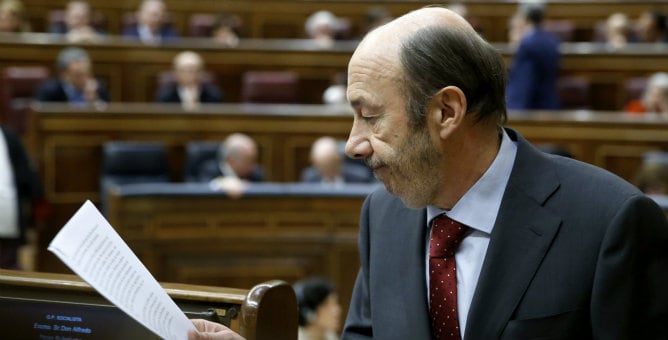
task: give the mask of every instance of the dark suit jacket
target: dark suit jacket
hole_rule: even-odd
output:
[[[41,181],[21,142],[19,136],[10,129],[4,126],[0,126],[0,138],[4,138],[6,142],[17,192],[17,200],[19,212],[18,216],[19,220],[20,234],[18,239],[13,239],[19,243],[25,242],[25,231],[31,217],[30,215],[32,203],[43,198],[43,189]]]
[[[553,35],[541,29],[536,29],[522,39],[519,46],[512,59],[509,72],[509,79],[507,89],[507,108],[512,109],[559,109],[559,96],[557,85],[560,69],[560,61],[559,40]]]
[[[67,102],[69,101],[66,93],[63,87],[63,82],[59,79],[50,79],[42,83],[41,83],[36,92],[35,98],[39,101],[48,102]],[[98,81],[97,97],[101,100],[107,102],[109,101],[109,95],[106,88],[105,83]]]
[[[200,93],[200,99],[199,97],[201,103],[219,103],[223,101],[223,95],[221,91],[216,86],[209,84],[201,84]],[[176,84],[171,84],[159,90],[157,98],[157,102],[170,103],[180,103],[181,99],[178,92],[178,88]]]
[[[207,182],[213,179],[223,175],[218,164],[218,160],[208,160],[210,161],[203,162],[196,176],[199,182]],[[253,182],[262,182],[264,179],[264,173],[262,167],[257,166],[255,170],[252,172],[248,178],[241,178],[248,181]]]
[[[665,216],[657,205],[631,185],[603,170],[571,159],[539,152],[513,130],[508,130],[510,138],[517,141],[517,155],[490,240],[467,320],[464,340],[512,339],[668,339],[668,227]],[[430,331],[425,266],[426,209],[409,209],[398,199],[381,188],[366,199],[361,213],[359,244],[361,264],[343,334],[343,339],[430,339]]]
[[[344,164],[342,173],[343,181],[346,183],[368,183],[373,181],[374,179],[373,175],[367,167],[361,166],[354,164]],[[301,182],[316,183],[321,182],[322,178],[318,170],[315,167],[312,166],[305,168],[301,175]]]
[[[173,40],[178,37],[178,33],[174,29],[169,26],[165,25],[161,29],[159,33],[160,37],[161,37],[162,41],[168,41]],[[139,25],[134,25],[124,29],[121,36],[128,38],[133,38],[140,39],[139,29]]]

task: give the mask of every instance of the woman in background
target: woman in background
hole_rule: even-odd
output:
[[[327,280],[320,278],[309,278],[297,282],[293,285],[297,298],[299,310],[299,340],[321,340],[340,339],[338,334],[341,324],[341,307],[338,300],[338,296],[332,284]]]

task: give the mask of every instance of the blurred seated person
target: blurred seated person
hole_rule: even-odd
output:
[[[19,0],[3,0],[0,4],[0,33],[17,33],[30,31],[29,25],[24,19],[24,6]]]
[[[35,204],[43,199],[43,190],[41,181],[18,135],[7,127],[0,125],[0,268],[9,269],[20,269],[17,254],[19,247],[25,243],[27,227],[33,222]]]
[[[636,114],[655,113],[668,117],[668,73],[663,72],[659,72],[652,75],[649,79],[646,87],[640,99],[633,100],[624,107],[624,111]]]
[[[199,172],[200,181],[209,181],[211,188],[218,190],[226,191],[232,196],[238,196],[246,185],[251,182],[262,182],[264,177],[262,169],[258,164],[258,150],[256,142],[248,135],[240,133],[233,133],[226,138],[220,145],[216,160],[212,162],[205,162]]]
[[[201,103],[218,103],[223,101],[223,93],[215,86],[211,84],[203,82],[203,71],[204,63],[200,55],[192,51],[185,51],[176,55],[173,61],[173,68],[176,82],[168,84],[159,90],[157,101],[167,103],[181,103],[185,110],[190,110],[198,108]]]
[[[137,38],[147,44],[158,44],[164,41],[173,39],[179,36],[166,22],[166,4],[161,0],[143,0],[136,15],[137,23],[134,25],[125,29],[122,34],[124,37]]]
[[[322,46],[328,46],[332,44],[335,38],[339,25],[339,20],[334,14],[328,11],[322,10],[323,11],[318,11],[310,15],[305,22],[305,31],[308,38],[312,39]]]
[[[342,309],[338,299],[338,295],[333,285],[328,280],[321,278],[314,277],[301,280],[297,282],[293,285],[297,299],[298,305],[298,319],[299,323],[298,340],[330,340],[339,339],[338,333],[340,330]]]
[[[636,29],[639,42],[653,43],[656,42],[668,42],[668,25],[666,15],[657,10],[649,10],[644,12],[643,12],[636,22]]]
[[[65,26],[55,25],[49,28],[49,33],[65,34],[68,41],[73,43],[84,42],[96,42],[101,40],[102,36],[91,24],[91,9],[89,3],[85,1],[74,0],[67,3],[65,14]]]
[[[101,104],[109,101],[109,96],[105,86],[99,81],[93,77],[91,60],[88,55],[83,49],[76,47],[69,47],[62,50],[59,54],[56,61],[56,69],[58,74],[58,78],[48,80],[40,84],[36,92],[36,100],[44,102],[66,102],[75,105]]]
[[[630,22],[627,16],[623,13],[618,12],[610,15],[606,21],[605,30],[605,43],[610,47],[614,49],[622,48],[628,44],[626,43],[632,42]]]
[[[230,47],[234,47],[238,45],[239,41],[239,31],[241,24],[241,20],[238,16],[234,15],[220,15],[216,20],[212,30],[212,36],[215,41],[220,44],[224,46]]]
[[[310,155],[311,166],[303,170],[301,177],[302,182],[319,183],[337,185],[341,185],[345,183],[367,183],[373,180],[371,173],[365,166],[351,163],[346,163],[342,151],[339,147],[337,140],[331,137],[321,137],[312,144]]]
[[[636,186],[644,193],[648,195],[668,195],[668,152],[662,151],[657,151],[653,152],[649,152],[644,155],[643,162],[639,171],[635,179]]]

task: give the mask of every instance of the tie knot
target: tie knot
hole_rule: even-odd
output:
[[[468,227],[452,219],[445,215],[439,215],[433,220],[431,229],[430,246],[429,253],[431,257],[436,257],[441,258],[454,256],[455,251],[467,230],[468,230]]]

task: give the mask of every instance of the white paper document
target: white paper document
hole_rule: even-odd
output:
[[[194,328],[192,323],[169,296],[99,211],[90,201],[86,201],[54,238],[47,249],[58,257],[74,272],[87,282],[103,296],[123,311],[163,339],[187,339],[187,331]]]

